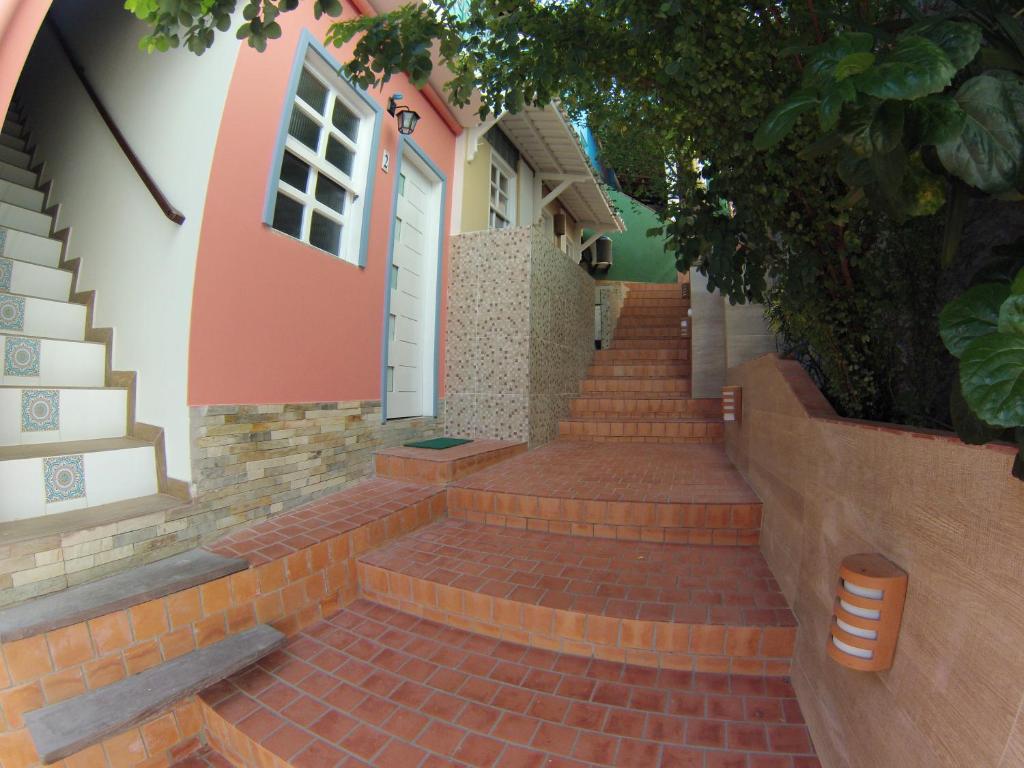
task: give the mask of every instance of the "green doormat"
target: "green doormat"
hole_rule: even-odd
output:
[[[428,449],[441,450],[465,444],[472,442],[473,440],[457,438],[444,437],[427,440],[405,443],[404,447],[411,447]]]

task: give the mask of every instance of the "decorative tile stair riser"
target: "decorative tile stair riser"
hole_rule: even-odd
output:
[[[60,396],[59,391],[54,389],[34,390],[24,390],[21,395],[21,427],[23,432],[55,431],[60,429]]]
[[[53,457],[48,457],[43,459],[45,495],[47,503],[63,502],[82,498],[86,496],[85,481],[84,457],[80,454],[76,455]]]

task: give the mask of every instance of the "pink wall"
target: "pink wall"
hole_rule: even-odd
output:
[[[279,18],[285,33],[261,54],[243,45],[234,72],[219,133],[207,195],[196,270],[189,352],[189,401],[191,405],[359,400],[380,398],[383,309],[398,136],[395,121],[384,114],[379,152],[388,151],[392,156],[391,173],[380,172],[380,154],[369,161],[377,174],[373,195],[366,268],[359,268],[273,230],[261,222],[281,116],[288,102],[287,87],[302,29],[307,26],[315,38],[322,40],[329,20],[314,21],[306,3]],[[382,89],[369,92],[382,107],[396,90],[422,117],[412,138],[449,179],[443,232],[449,232],[455,135],[435,108],[401,75]],[[445,236],[441,285],[447,285],[448,247]],[[445,339],[445,298],[442,294],[440,340]],[[345,61],[346,50],[330,49],[339,61]],[[439,370],[444,371],[443,340]],[[346,5],[346,15],[355,13],[351,5]],[[443,376],[438,390],[443,397]]]
[[[9,104],[29,51],[34,41],[39,28],[51,4],[51,0],[0,0],[0,115],[6,114]]]

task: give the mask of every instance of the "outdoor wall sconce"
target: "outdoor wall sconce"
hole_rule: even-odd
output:
[[[908,576],[904,571],[882,556],[874,553],[850,555],[841,562],[827,649],[828,655],[840,665],[859,671],[881,671],[891,668],[897,641],[906,594]]]
[[[723,420],[726,422],[734,422],[738,424],[741,420],[742,398],[742,387],[735,385],[723,386],[722,399],[722,404]]]
[[[420,118],[419,114],[410,108],[397,102],[397,100],[403,98],[403,94],[397,92],[389,97],[387,110],[389,115],[397,119],[399,134],[408,135],[412,134]]]

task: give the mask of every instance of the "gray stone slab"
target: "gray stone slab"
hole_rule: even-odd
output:
[[[0,611],[0,642],[10,642],[73,624],[154,599],[246,569],[249,563],[244,559],[223,557],[200,549],[196,549],[31,600]]]
[[[172,704],[238,672],[285,644],[286,636],[267,625],[259,626],[110,685],[62,702],[26,713],[24,718],[42,762],[49,764],[141,723],[165,710]]]

